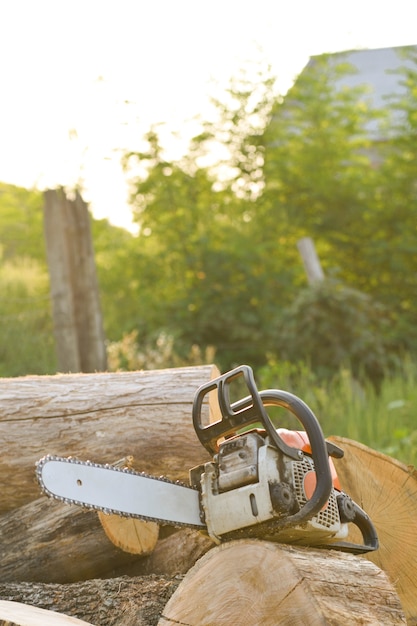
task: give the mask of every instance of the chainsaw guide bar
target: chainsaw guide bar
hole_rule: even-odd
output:
[[[103,465],[70,457],[67,458],[53,455],[46,455],[37,463],[36,470],[37,478],[43,492],[48,496],[56,500],[109,514],[113,514],[181,527],[204,529],[205,525],[200,518],[199,492],[194,488],[183,484],[178,481],[174,482],[164,477],[155,477],[142,472],[137,472],[129,468],[120,468],[107,464]]]

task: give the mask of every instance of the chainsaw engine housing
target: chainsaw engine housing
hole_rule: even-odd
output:
[[[253,431],[226,440],[219,445],[219,450],[213,461],[192,469],[190,473],[190,483],[200,490],[202,506],[209,535],[217,542],[239,531],[238,535],[262,536],[285,542],[314,545],[345,538],[348,532],[347,524],[341,522],[336,489],[332,489],[327,502],[319,513],[298,526],[286,525],[285,520],[304,506],[314,490],[315,480],[315,469],[313,459],[305,453],[299,460],[291,459],[271,444],[265,433]]]

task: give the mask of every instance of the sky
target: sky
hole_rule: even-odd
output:
[[[417,44],[417,0],[219,0],[28,0],[0,0],[0,181],[42,190],[62,186],[70,189],[79,184],[95,218],[108,218],[113,224],[132,229],[131,210],[128,204],[128,182],[120,163],[123,152],[140,149],[143,136],[152,124],[161,124],[167,138],[173,133],[185,134],[193,118],[206,115],[214,83],[223,85],[261,51],[275,73],[279,92],[284,94],[312,55],[345,50]],[[166,140],[174,155],[180,144]]]

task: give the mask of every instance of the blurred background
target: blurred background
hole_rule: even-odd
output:
[[[417,460],[417,331],[417,47],[414,24],[414,1],[345,3],[340,1],[244,2],[93,0],[0,2],[0,84],[0,377],[57,373],[56,335],[45,232],[45,191],[59,188],[70,201],[79,194],[88,205],[108,370],[151,369],[214,362],[224,371],[243,362],[253,367],[259,387],[283,387],[302,397],[314,409],[326,433],[350,437],[412,464]],[[298,244],[307,238],[311,241],[321,270],[312,278]]]

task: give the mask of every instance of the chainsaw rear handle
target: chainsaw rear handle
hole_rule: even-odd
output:
[[[233,436],[240,430],[260,422],[269,436],[270,440],[281,452],[294,460],[301,460],[304,453],[300,450],[287,445],[276,431],[265,408],[266,405],[280,406],[290,411],[302,424],[310,442],[316,475],[316,487],[310,500],[295,514],[286,518],[285,524],[293,525],[310,519],[319,512],[329,499],[333,483],[330,469],[326,444],[319,422],[313,412],[300,398],[286,391],[273,389],[258,392],[250,366],[243,365],[199,387],[195,396],[192,413],[195,431],[202,444],[212,456],[218,451],[218,439]],[[221,413],[221,419],[211,424],[202,425],[201,412],[204,397],[216,388],[218,392],[218,401]],[[242,375],[251,395],[231,404],[229,388],[231,382]]]
[[[341,522],[350,522],[357,526],[361,533],[363,542],[362,544],[340,541],[342,542],[332,542],[329,547],[355,554],[363,554],[368,552],[377,550],[380,546],[376,529],[368,515],[348,496],[344,492],[340,492],[337,497]],[[343,507],[339,505],[346,503]]]

